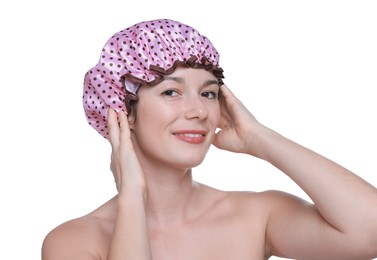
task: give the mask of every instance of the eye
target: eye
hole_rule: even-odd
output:
[[[215,99],[219,96],[218,95],[216,92],[212,91],[207,91],[205,92],[204,92],[201,94],[202,96],[207,98],[210,99]]]
[[[173,97],[178,95],[178,92],[174,90],[168,89],[170,90],[167,90],[163,92],[162,93],[163,96],[166,96]]]

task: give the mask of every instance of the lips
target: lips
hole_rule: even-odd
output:
[[[199,144],[203,142],[207,133],[207,131],[201,130],[182,130],[180,131],[175,132],[172,134],[180,140],[191,144]]]

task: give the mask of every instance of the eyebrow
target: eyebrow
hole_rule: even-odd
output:
[[[179,77],[166,76],[165,75],[164,80],[170,80],[174,81],[178,83],[183,83],[186,81],[183,78]],[[218,80],[214,80],[210,79],[212,80],[208,80],[204,82],[203,86],[208,86],[214,84],[220,86],[220,84]]]

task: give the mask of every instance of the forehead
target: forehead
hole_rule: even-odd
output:
[[[219,85],[219,82],[212,72],[203,69],[185,68],[179,67],[172,73],[168,75],[164,76],[164,80],[159,84],[162,84],[167,81],[172,81],[180,83],[185,83],[189,84],[190,83],[197,84],[201,85],[208,82],[215,84],[215,83]]]

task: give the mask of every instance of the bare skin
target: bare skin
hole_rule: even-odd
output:
[[[271,255],[300,259],[371,259],[377,256],[377,208],[377,189],[343,167],[288,139],[259,123],[226,86],[222,86],[222,96],[219,101],[213,95],[217,86],[211,82],[216,78],[205,70],[177,69],[169,78],[153,88],[140,88],[136,121],[122,113],[109,112],[109,122],[112,147],[112,166],[119,194],[90,214],[63,224],[55,229],[46,237],[42,252],[42,260],[79,259],[169,259],[268,259]],[[314,205],[294,196],[279,191],[268,191],[259,193],[245,192],[224,192],[193,182],[191,168],[201,163],[211,144],[228,151],[248,154],[269,162],[295,181],[314,201]],[[204,139],[193,145],[192,134],[186,136],[179,131],[183,129],[198,129],[205,132]],[[215,135],[217,126],[222,130]]]

